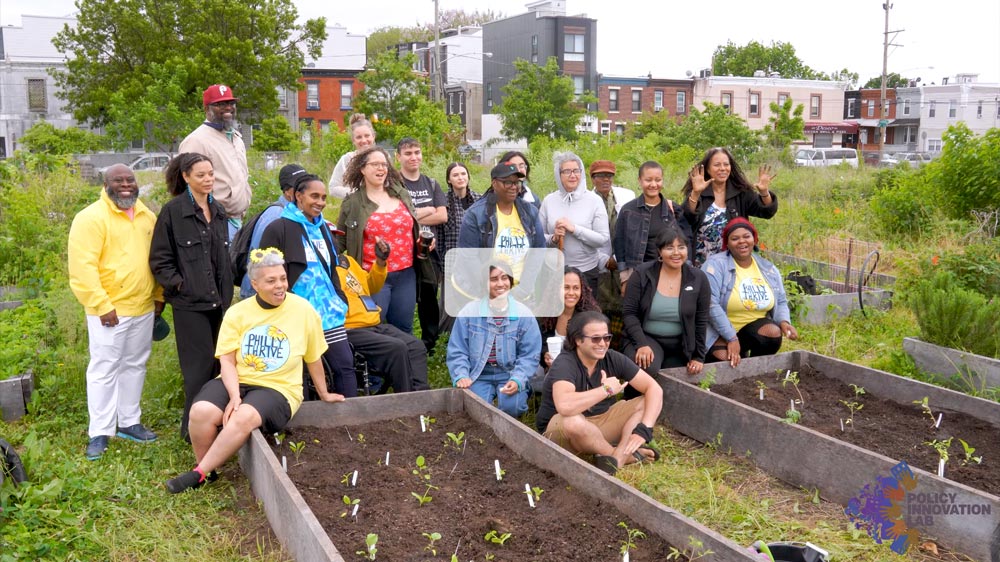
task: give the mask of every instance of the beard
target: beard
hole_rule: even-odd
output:
[[[121,197],[109,187],[105,189],[109,197],[118,208],[122,210],[127,210],[133,208],[138,198],[138,190],[135,190],[131,196],[127,197]]]

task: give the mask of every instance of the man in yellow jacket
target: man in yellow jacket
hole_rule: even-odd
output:
[[[337,269],[344,292],[348,300],[348,311],[345,322],[348,339],[355,351],[363,355],[370,366],[390,380],[395,393],[429,389],[427,374],[427,350],[420,340],[388,323],[381,323],[380,309],[371,296],[380,290],[386,278],[386,262],[391,250],[388,243],[380,239],[376,243],[375,253],[377,258],[370,271],[366,271],[345,252],[339,254],[340,262]]]
[[[90,359],[86,374],[89,417],[89,442],[85,453],[89,460],[97,460],[108,447],[109,438],[114,435],[139,442],[153,441],[158,436],[141,424],[140,400],[153,336],[154,320],[163,310],[162,289],[156,284],[148,264],[149,250],[156,217],[138,198],[139,191],[134,172],[125,165],[115,165],[107,171],[100,199],[81,211],[73,220],[68,243],[70,288],[86,311]]]

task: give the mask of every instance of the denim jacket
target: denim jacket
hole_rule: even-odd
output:
[[[711,289],[710,319],[706,336],[706,344],[711,347],[721,335],[725,342],[737,340],[737,333],[727,315],[726,308],[736,280],[735,262],[727,250],[711,256],[701,267],[708,277]],[[772,263],[755,253],[753,258],[775,296],[775,307],[767,314],[776,322],[790,321],[790,312],[780,272]]]
[[[615,257],[619,265],[619,270],[632,269],[642,264],[649,236],[649,228],[652,209],[645,204],[644,199],[641,195],[623,205],[618,216],[614,236],[612,237]],[[660,207],[661,211],[661,220],[667,224],[675,224],[683,233],[690,249],[692,237],[691,230],[685,217],[681,205],[661,196],[663,203]]]
[[[458,243],[458,248],[493,248],[498,227],[496,204],[496,195],[490,190],[466,210],[459,230]],[[538,208],[518,197],[513,202],[532,248],[546,248],[543,229],[539,219]]]
[[[536,370],[542,345],[540,332],[536,321],[526,307],[511,298],[509,304],[511,310],[520,316],[503,317],[499,326],[490,315],[484,301],[471,302],[466,307],[466,313],[470,312],[470,307],[479,308],[479,316],[457,316],[449,341],[446,362],[453,384],[463,378],[477,379],[484,369],[495,339],[496,342],[496,359],[498,367],[510,373],[510,378],[518,384],[519,391],[527,388],[527,380]]]

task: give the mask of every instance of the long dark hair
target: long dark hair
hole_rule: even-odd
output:
[[[739,191],[746,191],[751,192],[755,191],[752,185],[746,178],[744,174],[729,150],[723,147],[716,147],[708,150],[702,160],[697,165],[704,166],[704,179],[710,180],[709,163],[712,157],[719,152],[724,153],[728,158],[731,168],[730,174],[727,180],[727,186],[732,186]],[[692,183],[689,176],[683,188],[683,193],[686,197],[690,196],[692,189]]]
[[[525,180],[530,179],[530,163],[526,156],[522,152],[518,151],[507,151],[499,158],[498,162],[508,162],[511,158],[516,157],[520,157],[524,161],[526,166],[525,175]]]
[[[194,165],[202,161],[206,161],[212,164],[211,160],[206,156],[202,154],[193,152],[179,154],[172,159],[164,171],[167,189],[171,195],[176,196],[186,191],[188,187],[187,182],[183,179],[183,174],[190,172]]]
[[[446,169],[446,176],[445,174],[446,183],[450,189],[454,189],[450,182],[450,173],[457,167],[462,167],[466,171],[469,178],[469,182],[466,188],[467,190],[471,185],[471,175],[468,168],[465,164],[458,162],[452,162]]]
[[[392,164],[392,160],[386,150],[376,145],[373,145],[359,151],[352,157],[347,166],[343,178],[344,184],[356,190],[365,188],[365,181],[362,170],[367,163],[371,155],[376,152],[383,154],[386,160],[387,168],[387,173],[384,185],[387,189],[391,184],[402,185],[403,181],[402,177]]]
[[[566,266],[564,270],[564,276],[571,274],[577,275],[581,285],[581,296],[574,309],[572,319],[582,312],[592,311],[600,313],[601,309],[594,296],[589,284],[585,280],[584,276],[580,270],[571,266]],[[554,331],[558,317],[546,317],[539,319],[540,330],[544,332]]]

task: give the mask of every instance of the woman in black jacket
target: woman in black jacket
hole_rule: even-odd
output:
[[[234,288],[229,253],[227,214],[222,205],[213,199],[214,175],[212,163],[206,156],[196,153],[183,153],[176,156],[168,165],[165,171],[167,189],[174,197],[163,206],[156,222],[151,245],[149,264],[157,282],[163,286],[165,301],[172,306],[175,337],[180,367],[184,383],[185,402],[181,424],[181,435],[188,440],[188,415],[192,401],[203,385],[219,373],[219,365],[215,357],[215,348],[223,316],[232,301]]]
[[[639,367],[652,374],[664,368],[686,366],[690,375],[701,373],[707,351],[706,338],[711,300],[711,291],[707,275],[687,262],[688,245],[686,236],[674,226],[669,226],[659,233],[656,243],[659,253],[659,260],[644,263],[638,267],[628,281],[623,303],[623,320],[626,333],[624,353],[635,361]]]

